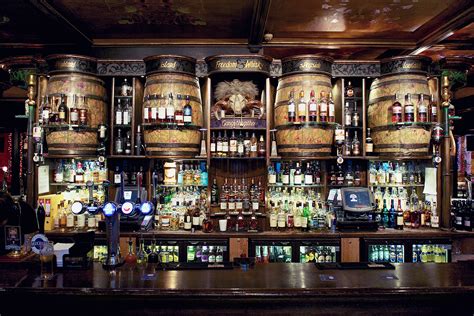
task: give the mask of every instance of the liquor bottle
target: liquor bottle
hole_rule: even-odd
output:
[[[68,110],[65,101],[65,97],[62,93],[61,97],[61,101],[58,107],[59,118],[59,122],[60,124],[64,124],[68,122]]]
[[[359,167],[359,165],[356,165],[354,175],[354,186],[361,186],[361,173]]]
[[[398,200],[398,205],[396,217],[396,222],[395,229],[402,230],[403,230],[404,222],[404,213],[401,207],[401,200]]]
[[[141,127],[139,124],[137,127],[137,131],[135,137],[135,154],[136,156],[140,156],[142,153],[142,149],[143,147],[142,142],[142,138]]]
[[[43,124],[48,125],[49,123],[49,119],[51,112],[51,108],[49,104],[49,100],[47,96],[43,99],[42,107],[41,105],[41,109],[40,122],[41,120]],[[66,121],[67,123],[67,120]]]
[[[350,105],[348,101],[346,101],[344,111],[344,125],[347,126],[351,126],[352,122],[352,114],[350,109]]]
[[[137,263],[138,265],[143,267],[146,263],[147,259],[147,255],[145,251],[144,241],[145,240],[141,239],[139,248],[137,252]]]
[[[237,155],[237,138],[233,129],[231,135],[231,136],[229,140],[229,156],[232,157],[236,157]]]
[[[191,202],[189,202],[189,203],[187,206],[187,212],[185,213],[184,224],[183,226],[184,230],[189,231],[192,229],[192,215]]]
[[[298,108],[297,113],[298,111],[298,116],[299,122],[303,122],[302,123],[306,121],[306,104],[304,100],[304,92],[302,89],[300,92],[300,99],[298,104]]]
[[[383,226],[386,228],[390,227],[389,226],[389,211],[387,207],[386,199],[383,199],[383,203],[382,216]]]
[[[338,170],[336,178],[336,184],[339,185],[344,185],[345,178],[344,175],[343,170],[341,165],[338,165]]]
[[[254,232],[258,231],[258,221],[255,212],[253,211],[251,215],[249,226],[249,230]]]
[[[263,135],[260,135],[260,137],[257,145],[258,157],[265,157],[266,150],[266,146]]]
[[[312,185],[314,182],[313,169],[312,171],[311,166],[309,162],[307,162],[306,167],[306,168],[304,176],[304,184],[307,185]]]
[[[283,185],[288,185],[290,182],[290,175],[289,170],[287,165],[285,164],[283,168],[282,177],[281,176]]]
[[[176,110],[175,108],[174,119],[175,123],[179,126],[183,126],[184,124],[184,112],[183,107],[180,103],[179,105],[180,95],[178,95],[178,102]]]
[[[183,109],[184,120],[184,124],[187,125],[191,125],[192,123],[192,107],[190,104],[190,99],[189,95],[186,95],[186,103]]]
[[[159,263],[159,256],[157,252],[156,251],[156,241],[154,238],[150,247],[150,252],[148,255],[147,259],[148,263],[154,264]]]
[[[157,110],[157,114],[155,111],[155,116],[153,115],[153,111],[152,114],[152,119],[154,119],[158,122],[161,123],[165,123],[166,121],[167,109],[165,96],[162,94],[161,94],[159,99],[157,99],[159,104]]]
[[[122,84],[121,89],[121,96],[127,96],[131,95],[132,88],[128,83],[127,79],[125,78]]]
[[[213,181],[212,180],[211,193],[211,204],[213,205],[217,205],[219,202],[219,188],[217,185],[217,180],[215,177]]]
[[[117,105],[115,113],[115,124],[118,125],[122,125],[123,123],[123,107],[122,109],[121,99],[118,99],[117,101]],[[71,119],[72,121],[72,118]]]
[[[226,183],[227,179],[226,178],[224,186],[221,188],[220,195],[220,199],[219,197],[220,203],[220,210],[222,211],[226,211],[228,210],[227,199],[227,187]]]
[[[347,170],[344,179],[344,184],[347,186],[353,186],[354,184],[354,175],[352,171],[352,166],[350,163],[347,167]]]
[[[79,161],[78,160],[75,175],[75,183],[84,183],[84,171],[82,163]]]
[[[125,257],[124,260],[126,264],[131,265],[135,265],[137,262],[137,257],[134,253],[133,250],[133,242],[131,237],[129,237],[128,245],[129,245],[128,253]]]
[[[320,93],[319,106],[319,112],[320,122],[327,122],[328,118],[328,106],[326,96],[324,91],[321,91]]]
[[[273,165],[270,165],[268,168],[268,184],[273,185],[277,184],[276,183],[276,173],[274,167],[273,169]]]
[[[124,153],[124,141],[122,135],[122,131],[121,129],[117,129],[117,134],[114,144],[115,142],[115,154],[120,155]]]
[[[201,162],[200,168],[201,172],[200,178],[200,182],[199,184],[204,187],[207,187],[208,185],[208,174],[205,162]]]
[[[130,125],[132,120],[132,108],[128,99],[125,100],[125,105],[123,109],[123,125]]]
[[[200,217],[200,211],[198,207],[197,206],[194,210],[192,217],[192,228],[195,231],[199,230],[201,228]]]
[[[352,143],[349,138],[349,131],[346,131],[345,135],[344,146],[344,155],[347,156],[351,156],[352,147]]]
[[[174,111],[175,111],[173,94],[171,93],[169,93],[168,99],[168,103],[166,109],[166,117],[167,123],[174,123],[174,117],[175,119]]]
[[[405,97],[404,114],[405,112],[404,121],[407,122],[414,122],[414,107],[410,93],[407,93]]]
[[[392,114],[391,116],[392,120],[391,118],[393,124],[400,123],[403,121],[402,116],[402,106],[399,100],[399,95],[397,94],[395,94],[395,100],[391,107]]]
[[[257,157],[258,155],[258,142],[254,132],[252,135],[250,139],[250,157]]]
[[[391,199],[391,206],[389,212],[389,228],[395,228],[396,219],[397,213],[394,206],[394,201],[395,200]]]
[[[435,100],[433,95],[431,95],[430,100],[430,121],[433,122],[437,122],[437,104]]]
[[[294,98],[294,91],[293,89],[290,93],[289,97],[288,106],[288,122],[294,123],[295,121],[296,123],[296,108]]]
[[[294,185],[301,185],[302,183],[302,175],[301,168],[299,162],[297,162],[296,165],[296,167],[294,175]]]
[[[346,88],[345,95],[347,98],[351,98],[354,97],[354,92],[353,87],[350,80],[349,82],[348,80],[348,84]]]
[[[219,132],[218,135],[216,142],[216,156],[217,156],[221,157],[222,155],[222,141],[221,132]]]
[[[360,141],[358,139],[357,135],[357,131],[354,132],[354,137],[352,143],[352,154],[355,156],[359,156],[360,154]]]
[[[132,151],[131,138],[131,131],[127,131],[126,136],[125,143],[125,147],[124,151],[125,155],[131,155]]]
[[[370,155],[371,154],[373,153],[373,140],[372,140],[370,128],[367,128],[367,132],[365,148],[366,154]]]
[[[328,101],[328,121],[331,122],[335,122],[335,105],[332,97],[332,93],[330,91]]]
[[[217,141],[216,139],[215,132],[212,132],[212,135],[210,141],[210,152],[212,157],[218,156],[217,155]]]
[[[336,185],[337,181],[337,178],[334,165],[331,165],[331,168],[329,178],[329,184],[332,185]]]
[[[245,153],[244,139],[243,138],[242,133],[243,132],[239,131],[239,135],[237,141],[237,156],[240,157],[244,157]]]
[[[151,110],[149,96],[145,96],[143,102],[144,102],[143,115],[143,123],[150,123],[151,114]]]
[[[315,94],[314,90],[311,90],[310,96],[310,100],[308,105],[309,115],[309,121],[312,122],[316,122],[317,120],[318,115],[317,110],[318,106],[315,98]]]
[[[251,147],[251,143],[250,139],[249,132],[246,132],[244,140],[244,145],[245,157],[250,157]]]
[[[427,122],[428,118],[428,108],[424,100],[424,96],[423,93],[420,93],[419,97],[418,106],[418,110],[417,121],[420,122]]]
[[[69,115],[71,125],[78,125],[79,123],[79,111],[77,106],[78,102],[78,99],[76,95],[74,95],[72,104]]]
[[[229,141],[227,135],[227,131],[224,131],[224,135],[222,139],[222,155],[220,156],[227,157],[229,154]]]
[[[321,173],[320,162],[318,161],[316,161],[314,171],[313,177],[313,181],[316,185],[320,185],[321,183]]]
[[[354,102],[354,108],[352,112],[351,123],[352,126],[354,127],[358,127],[359,125],[360,116],[358,111],[357,108],[357,102]]]

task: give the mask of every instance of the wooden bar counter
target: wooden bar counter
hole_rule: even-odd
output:
[[[144,269],[132,268],[124,266],[114,272],[106,271],[97,263],[89,270],[59,270],[54,280],[45,282],[37,280],[38,273],[35,269],[4,267],[0,269],[0,315],[23,315],[28,309],[37,308],[46,314],[106,314],[123,315],[128,314],[199,315],[210,314],[289,315],[340,314],[345,313],[368,314],[418,314],[472,315],[474,311],[474,265],[470,263],[424,264],[396,264],[396,270],[318,270],[314,264],[261,264],[247,271],[236,268],[232,270],[193,270],[169,271],[155,270],[150,266]]]

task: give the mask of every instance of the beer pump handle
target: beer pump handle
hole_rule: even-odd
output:
[[[93,201],[93,189],[94,183],[91,181],[87,181],[86,184],[86,186],[88,189],[89,194],[88,199],[88,204],[90,205]]]
[[[125,174],[123,170],[121,173],[120,191],[120,196],[119,200],[122,205],[124,202],[124,178]]]
[[[102,186],[103,184],[104,192],[104,205],[107,201],[108,203],[109,197],[109,191],[110,181],[106,180],[104,180]]]
[[[135,203],[140,204],[141,204],[141,193],[140,189],[141,189],[140,185],[142,174],[143,173],[139,172],[137,174],[137,202]]]

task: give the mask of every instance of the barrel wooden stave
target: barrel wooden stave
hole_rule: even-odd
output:
[[[430,128],[415,125],[411,126],[392,126],[391,115],[391,107],[394,101],[395,94],[398,93],[402,98],[409,93],[413,95],[412,100],[416,106],[418,94],[430,95],[430,92],[426,76],[422,74],[394,74],[375,79],[372,84],[369,95],[368,118],[368,125],[372,130],[371,134],[374,145],[374,152],[386,156],[423,156],[428,154],[431,135]],[[400,103],[404,105],[404,99],[400,99]]]
[[[203,119],[202,104],[199,81],[196,77],[183,74],[173,73],[157,73],[147,77],[144,94],[146,96],[155,94],[159,96],[162,95],[166,97],[172,91],[176,107],[180,101],[180,106],[184,106],[185,102],[185,96],[190,95],[190,104],[192,108],[192,119],[193,125],[196,125],[200,127],[203,125]],[[182,96],[182,100],[177,100],[177,94]],[[152,105],[158,106],[158,102],[151,102]]]
[[[305,99],[309,101],[311,90],[314,90],[317,99],[321,91],[325,91],[326,95],[332,90],[331,78],[326,75],[318,74],[299,74],[282,77],[279,81],[276,93],[274,115],[274,120],[275,126],[286,125],[288,118],[288,101],[291,90],[294,90],[295,103],[297,104],[300,91],[304,90]]]
[[[280,130],[276,132],[276,136],[278,147],[278,154],[283,157],[299,157],[303,158],[308,157],[329,156],[331,153],[334,134],[334,129],[329,128],[300,127],[302,128],[292,128]]]
[[[88,125],[95,128],[100,124],[105,124],[107,119],[106,90],[103,81],[92,76],[80,74],[67,74],[53,75],[49,80],[47,90],[47,95],[50,97],[54,96],[59,97],[60,94],[65,94],[68,98],[68,106],[72,106],[72,95],[85,96],[87,97],[87,104],[81,106],[81,108],[87,109],[88,117]]]
[[[398,93],[404,98],[405,95],[409,93],[413,95],[412,100],[417,104],[417,99],[413,99],[413,97],[417,97],[421,93],[426,95],[430,95],[430,92],[426,76],[418,74],[399,74],[395,75],[390,75],[375,79],[372,84],[369,95],[369,102],[368,113],[369,119],[368,123],[370,128],[381,126],[386,126],[391,124],[391,111],[390,109],[394,101],[395,94]],[[400,99],[400,103],[404,104],[404,99]]]
[[[52,155],[95,155],[97,150],[98,143],[97,140],[96,132],[72,131],[66,130],[68,131],[52,131],[46,135],[46,139],[48,146],[48,153]]]
[[[196,156],[199,154],[200,146],[200,131],[196,130],[180,129],[156,129],[152,130],[144,130],[144,139],[146,146],[146,153],[151,156],[174,157],[182,157],[191,158]]]

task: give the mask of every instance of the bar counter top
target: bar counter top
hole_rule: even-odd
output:
[[[389,313],[428,314],[445,312],[454,315],[472,315],[474,311],[474,263],[459,263],[442,264],[395,264],[395,270],[320,270],[313,264],[259,264],[247,271],[236,268],[229,270],[157,270],[150,266],[142,268],[124,266],[112,272],[105,270],[96,262],[90,270],[58,270],[55,278],[50,281],[38,281],[38,271],[33,269],[6,267],[0,268],[0,301],[11,302],[12,309],[0,304],[0,315],[8,315],[12,311],[18,312],[28,307],[23,304],[13,304],[20,299],[34,304],[54,298],[54,310],[59,311],[76,305],[79,309],[87,303],[96,310],[107,307],[107,311],[115,311],[119,314],[134,313],[146,309],[158,314],[172,313],[177,314],[207,314],[210,309],[218,314],[229,312],[233,314],[256,312],[262,314],[283,315],[291,312],[296,315],[309,312],[313,314],[343,313],[353,311],[372,313]]]

